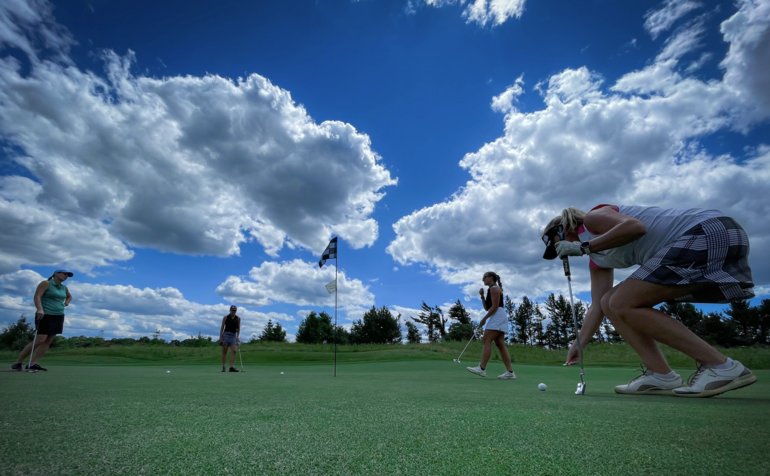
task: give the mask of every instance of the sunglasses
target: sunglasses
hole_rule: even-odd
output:
[[[558,236],[560,240],[564,240],[564,234],[563,225],[559,224],[548,229],[541,237],[541,239],[546,247],[550,246],[554,241],[554,237]]]

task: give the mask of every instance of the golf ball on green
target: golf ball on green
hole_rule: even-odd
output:
[[[538,385],[538,389],[541,391],[546,391],[547,389],[547,385],[544,383],[539,383]]]

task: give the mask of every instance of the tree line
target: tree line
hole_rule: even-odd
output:
[[[196,336],[181,340],[175,339],[168,342],[162,339],[160,330],[156,330],[151,336],[144,336],[137,338],[120,338],[106,339],[102,337],[93,337],[79,336],[71,337],[57,336],[51,347],[62,348],[72,348],[101,347],[115,345],[167,345],[181,347],[204,347],[217,345],[217,341],[208,336],[204,336],[200,333]],[[0,350],[19,350],[33,339],[35,330],[33,325],[22,315],[16,322],[7,326],[0,334]],[[286,342],[286,332],[279,323],[274,323],[270,319],[259,335],[252,336],[248,343],[259,342]]]
[[[416,316],[410,316],[404,320],[402,329],[402,315],[395,315],[386,307],[372,307],[347,330],[341,326],[335,326],[327,313],[311,311],[300,323],[296,337],[296,343],[319,344],[388,344],[457,341],[465,341],[471,338],[478,326],[459,299],[446,312],[439,306],[431,306],[424,302]],[[659,308],[691,329],[707,342],[724,347],[762,345],[770,345],[770,299],[766,299],[754,307],[747,301],[733,301],[723,313],[705,313],[690,303],[665,303]],[[517,306],[506,294],[503,307],[508,317],[510,331],[506,335],[508,343],[554,348],[566,348],[575,338],[571,303],[562,295],[550,294],[543,303],[537,303],[524,296]],[[98,337],[58,337],[54,342],[56,348],[138,344],[161,344],[198,347],[217,344],[211,337],[199,336],[166,342],[160,338],[160,331],[156,331],[152,337],[105,339]],[[0,334],[0,348],[18,350],[33,338],[34,329],[23,316],[17,322],[6,327]],[[279,323],[270,320],[259,335],[254,335],[249,342],[286,342],[286,332]],[[596,342],[620,342],[621,338],[608,320],[604,319],[594,336]],[[575,304],[576,319],[581,327],[587,309],[581,301]]]

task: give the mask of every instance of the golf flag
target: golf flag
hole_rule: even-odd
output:
[[[333,280],[326,284],[325,287],[326,289],[330,294],[335,292],[337,288],[336,280]]]
[[[327,259],[337,259],[337,237],[333,237],[324,251],[319,262],[319,267],[322,267]]]

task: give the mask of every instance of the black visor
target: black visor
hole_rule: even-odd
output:
[[[546,247],[543,257],[545,259],[551,260],[557,257],[557,253],[555,247],[556,237],[558,236],[561,241],[564,237],[563,232],[563,226],[560,224],[552,227],[547,230],[541,237],[542,240]]]

